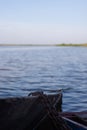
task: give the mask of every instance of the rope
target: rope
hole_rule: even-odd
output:
[[[52,105],[47,96],[41,93],[39,96],[41,98],[42,102],[46,107],[47,114],[53,122],[54,125],[56,129],[65,130],[70,130],[70,128],[68,128],[68,127],[63,119],[61,118],[56,110]]]

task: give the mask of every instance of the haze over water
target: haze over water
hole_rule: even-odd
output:
[[[42,90],[46,93],[51,94],[56,92],[56,90],[62,89],[63,91],[63,111],[81,111],[86,110],[87,106],[87,48],[85,47],[0,47],[0,98],[13,97],[27,96],[29,93],[38,90]]]

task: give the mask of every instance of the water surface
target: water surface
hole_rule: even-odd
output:
[[[87,110],[87,48],[85,47],[0,47],[0,98],[13,97],[25,96],[29,94],[30,92],[38,90],[44,90],[45,93],[54,93],[55,90],[62,89],[63,91],[63,111],[80,111]]]

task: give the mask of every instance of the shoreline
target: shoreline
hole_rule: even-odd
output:
[[[83,44],[67,44],[63,43],[61,44],[0,44],[0,48],[2,45],[2,47],[7,46],[22,46],[20,47],[25,46],[55,46],[59,47],[57,46],[62,47],[87,47],[87,43]]]

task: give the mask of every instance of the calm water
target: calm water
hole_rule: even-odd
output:
[[[0,98],[20,96],[25,96],[29,94],[31,92],[37,90],[44,90],[45,93],[52,93],[56,90],[61,89],[63,90],[63,110],[66,111],[76,111],[87,110],[87,48],[83,47],[0,47]]]

